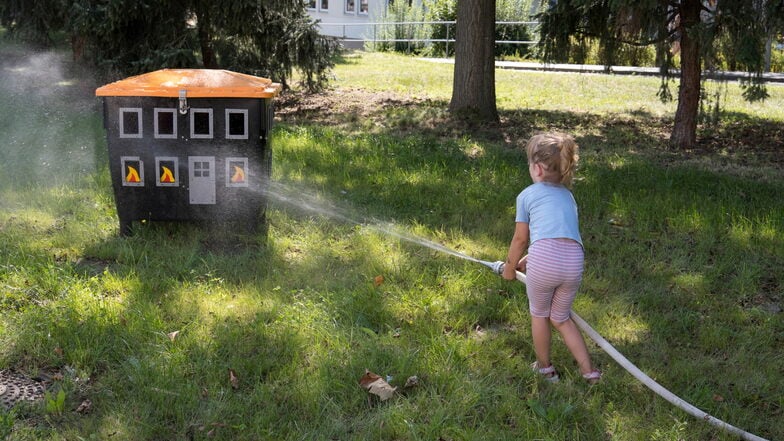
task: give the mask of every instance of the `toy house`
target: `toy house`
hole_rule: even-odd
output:
[[[103,97],[104,123],[108,143],[109,161],[121,234],[128,234],[133,220],[170,221],[193,220],[238,221],[252,230],[263,223],[266,201],[264,194],[271,171],[271,155],[270,134],[274,113],[273,99],[281,91],[281,85],[268,79],[222,70],[192,69],[165,69],[114,82],[96,89],[96,96]]]

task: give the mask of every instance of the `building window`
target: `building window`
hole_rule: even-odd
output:
[[[359,14],[368,14],[368,0],[359,0]]]
[[[352,14],[356,13],[355,12],[355,0],[345,0],[345,13]]]
[[[305,4],[306,8],[311,10],[315,10],[317,6],[317,0],[305,0]]]
[[[236,158],[230,157],[226,159],[226,187],[248,187],[248,158]]]
[[[328,7],[329,1],[330,0],[319,0],[320,2],[320,10],[325,11],[329,9]]]
[[[248,109],[225,109],[226,131],[226,139],[248,139]]]
[[[156,185],[160,187],[175,187],[179,186],[179,180],[178,157],[156,157],[156,164],[157,173],[156,178]]]
[[[120,138],[142,138],[143,134],[142,129],[142,108],[119,108],[119,114]]]
[[[177,132],[176,115],[177,109],[171,108],[154,108],[154,134],[155,138],[168,139],[177,139]]]
[[[123,186],[140,187],[144,186],[144,165],[139,156],[125,156],[121,158],[121,163],[122,171],[121,173]]]
[[[191,138],[200,139],[209,139],[213,138],[213,109],[202,109],[190,108],[190,124]]]

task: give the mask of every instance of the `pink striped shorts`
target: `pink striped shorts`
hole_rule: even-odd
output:
[[[579,243],[570,239],[541,239],[536,241],[529,247],[526,269],[526,288],[531,316],[537,317],[549,317],[552,321],[560,323],[569,319],[572,305],[582,280],[584,257],[583,248]]]

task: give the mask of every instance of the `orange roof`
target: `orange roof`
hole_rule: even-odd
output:
[[[132,77],[105,85],[96,89],[96,96],[134,96],[179,97],[179,90],[185,90],[187,98],[273,98],[283,89],[280,83],[274,83],[268,79],[226,70],[198,69],[164,69]]]

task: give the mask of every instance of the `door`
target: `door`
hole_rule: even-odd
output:
[[[215,158],[210,156],[192,156],[188,157],[189,171],[189,196],[190,204],[216,204]]]

